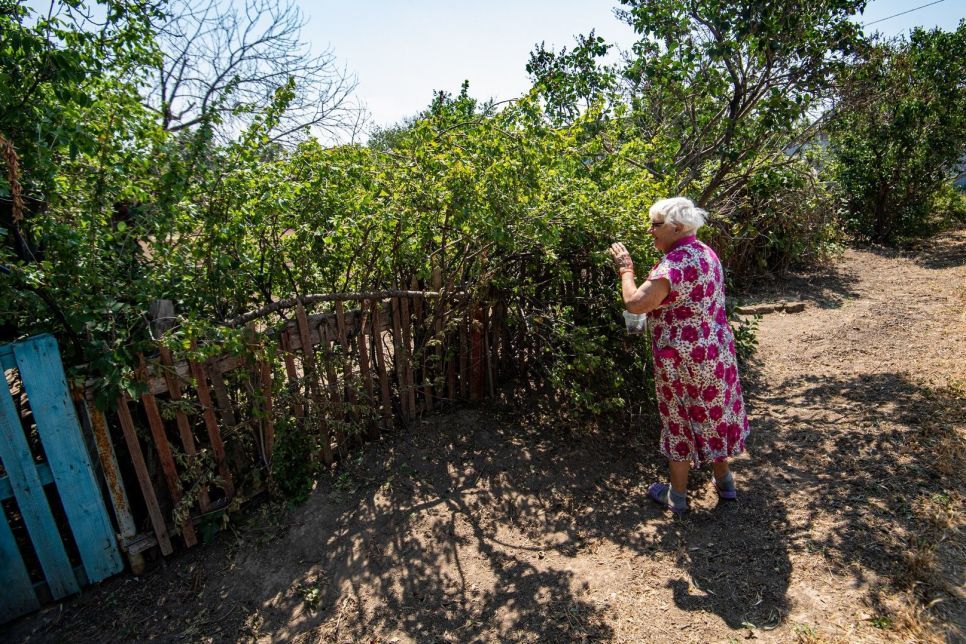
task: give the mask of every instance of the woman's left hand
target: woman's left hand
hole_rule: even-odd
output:
[[[633,271],[633,262],[631,257],[625,246],[621,242],[613,243],[608,251],[613,262],[615,270],[620,274],[626,271]]]

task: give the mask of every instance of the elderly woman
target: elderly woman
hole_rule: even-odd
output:
[[[612,244],[610,254],[619,273],[624,304],[629,313],[646,314],[652,332],[656,390],[661,420],[660,451],[669,460],[670,484],[654,483],[648,489],[649,498],[676,513],[686,512],[689,468],[711,463],[713,471],[712,481],[720,499],[733,500],[737,495],[728,460],[743,451],[749,428],[737,371],[734,338],[726,317],[723,273],[720,261],[712,249],[696,239],[695,233],[704,223],[706,213],[685,197],[658,200],[650,209],[650,232],[656,248],[665,255],[641,285],[637,286],[632,259],[622,243]]]

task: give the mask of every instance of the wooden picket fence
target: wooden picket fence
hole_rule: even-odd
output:
[[[110,518],[103,500],[65,376],[55,338],[42,334],[24,341],[0,346],[0,362],[5,380],[0,390],[0,564],[0,624],[39,607],[41,601],[69,596],[86,584],[97,582],[124,569]]]
[[[89,403],[93,392],[88,389],[85,423],[91,433],[118,528],[120,545],[135,573],[144,568],[144,553],[156,548],[163,555],[194,546],[244,500],[262,492],[269,484],[277,418],[314,437],[319,461],[330,464],[386,430],[457,401],[478,401],[492,395],[500,378],[520,367],[508,328],[506,306],[496,302],[471,300],[465,293],[416,290],[311,296],[277,304],[234,321],[246,325],[246,341],[258,350],[247,355],[272,356],[262,361],[243,356],[220,356],[197,362],[177,357],[159,343],[157,356],[144,356],[138,373],[146,390],[136,401],[121,395],[116,413],[104,414]],[[218,475],[212,480],[197,477],[199,460]],[[265,315],[279,316],[280,324],[265,325]]]
[[[24,382],[8,392],[2,407],[4,439],[0,451],[0,494],[13,523],[0,522],[0,580],[9,591],[0,606],[0,623],[37,607],[42,601],[64,597],[121,570],[121,552],[136,575],[144,571],[146,557],[195,546],[223,524],[227,512],[244,511],[242,502],[269,488],[278,420],[285,422],[287,431],[311,437],[318,462],[330,465],[389,429],[459,401],[479,401],[493,394],[500,380],[527,367],[535,359],[532,349],[510,334],[506,306],[496,298],[475,299],[462,292],[440,289],[438,275],[432,289],[373,293],[317,295],[276,303],[231,322],[244,328],[249,350],[195,361],[188,358],[206,354],[194,346],[181,357],[158,341],[156,354],[142,356],[136,374],[144,390],[135,400],[122,393],[113,412],[103,413],[93,403],[94,387],[67,387],[53,338],[48,336],[0,350],[9,385],[17,368]],[[21,424],[19,409],[30,407],[43,422]],[[46,489],[60,500],[51,505],[35,492]],[[162,306],[155,318],[173,318]],[[44,445],[26,445],[39,433]]]

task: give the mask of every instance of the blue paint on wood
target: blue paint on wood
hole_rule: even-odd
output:
[[[7,473],[21,514],[53,596],[57,599],[78,592],[79,589],[40,481],[19,417],[8,387],[4,384],[0,389],[0,458]]]
[[[39,602],[11,530],[1,509],[0,511],[0,586],[2,590],[0,602],[0,624],[39,608]]]
[[[76,412],[70,397],[56,341],[52,336],[45,334],[14,345],[14,352],[45,453],[88,578],[94,583],[123,570],[123,564],[117,547],[113,528],[94,475],[92,464],[84,442]]]
[[[3,370],[12,369],[16,368],[16,365],[12,349],[9,345],[0,346],[0,366],[2,366]]]
[[[45,486],[54,482],[53,476],[49,467],[46,463],[41,463],[36,466],[41,485]],[[13,489],[7,476],[0,476],[0,502],[14,496]]]

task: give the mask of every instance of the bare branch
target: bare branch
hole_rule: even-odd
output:
[[[285,113],[269,136],[280,144],[293,143],[311,132],[333,141],[355,136],[364,117],[364,109],[352,97],[358,81],[338,63],[331,49],[315,53],[302,37],[306,21],[293,0],[245,0],[240,4],[229,0],[173,0],[170,6],[170,20],[160,27],[158,37],[164,60],[153,76],[153,85],[145,98],[147,106],[160,115],[164,129],[177,131],[191,128],[210,120],[222,138],[231,139],[270,105],[277,89],[294,79],[295,93]]]

